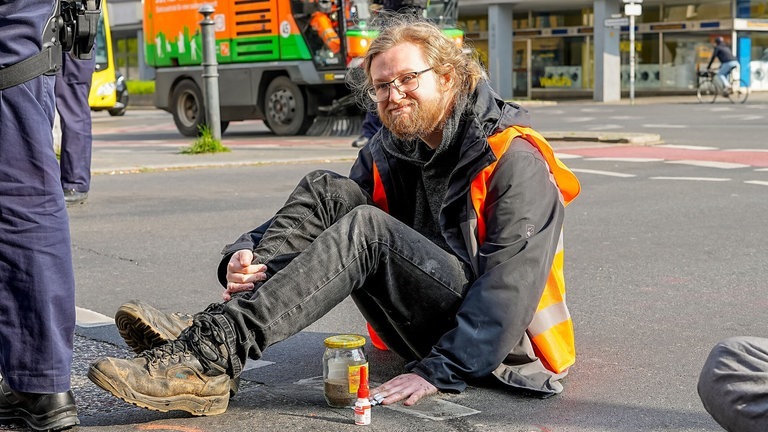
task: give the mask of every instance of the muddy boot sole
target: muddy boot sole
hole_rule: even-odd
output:
[[[195,416],[212,416],[224,413],[228,407],[229,397],[229,392],[212,396],[200,396],[189,394],[183,394],[166,397],[156,397],[137,393],[124,386],[117,386],[106,376],[92,366],[90,366],[87,376],[92,382],[121,400],[139,407],[160,412],[177,411],[183,411]],[[219,379],[229,379],[225,375]]]
[[[142,307],[146,307],[141,304],[127,303],[120,307],[115,315],[115,323],[119,333],[129,347],[137,354],[156,347],[172,340],[176,340],[181,332],[185,329],[179,325],[178,328],[167,329],[153,324],[155,320],[146,314]]]

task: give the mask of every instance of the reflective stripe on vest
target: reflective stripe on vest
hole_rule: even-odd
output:
[[[546,367],[556,373],[561,373],[575,362],[575,349],[573,325],[565,300],[565,283],[563,273],[563,237],[561,231],[556,252],[545,287],[532,321],[527,330],[535,351]],[[541,135],[529,128],[514,126],[488,138],[489,145],[498,159],[505,153],[514,138],[519,137],[525,139],[538,149],[548,164],[553,182],[558,186],[565,206],[579,194],[580,186],[575,176],[554,154],[553,150]],[[470,190],[472,203],[476,213],[478,243],[483,244],[486,235],[485,214],[485,202],[489,181],[498,162],[494,162],[478,174],[472,181]]]

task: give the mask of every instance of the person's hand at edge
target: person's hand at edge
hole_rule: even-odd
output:
[[[380,404],[387,405],[393,404],[405,399],[404,405],[411,406],[415,404],[424,397],[438,393],[437,388],[422,377],[413,373],[399,375],[370,391],[374,398],[379,394],[382,398]]]

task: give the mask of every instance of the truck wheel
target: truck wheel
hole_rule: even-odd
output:
[[[270,130],[277,135],[301,135],[308,129],[312,122],[313,118],[308,116],[306,108],[306,100],[300,88],[288,78],[284,76],[280,76],[272,80],[267,88],[265,96],[265,121]]]
[[[199,125],[204,124],[205,114],[202,93],[196,84],[190,80],[183,80],[173,90],[171,101],[171,110],[175,124],[178,130],[182,135],[190,137],[197,137],[199,134]]]

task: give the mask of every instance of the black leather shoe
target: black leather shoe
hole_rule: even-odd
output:
[[[81,204],[87,199],[88,193],[86,192],[80,192],[73,189],[64,189],[64,198],[67,205],[77,204]]]
[[[5,380],[0,377],[0,421],[22,420],[31,428],[37,431],[57,431],[69,429],[79,424],[75,402],[71,391],[51,394],[42,394],[17,392],[11,389]]]

